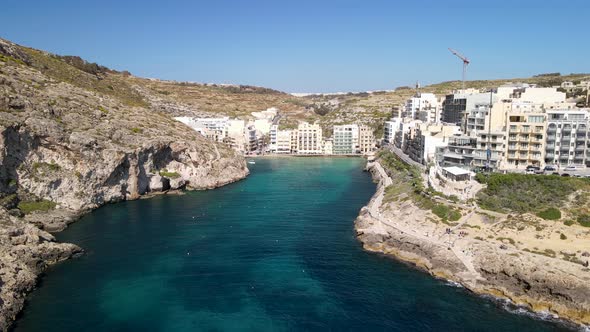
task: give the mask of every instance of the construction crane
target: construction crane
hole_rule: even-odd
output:
[[[448,48],[450,52],[456,56],[463,61],[462,83],[462,88],[464,91],[465,87],[465,83],[466,73],[467,67],[470,62],[470,60],[465,57],[455,50],[451,48]]]

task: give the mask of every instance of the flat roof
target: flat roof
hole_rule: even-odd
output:
[[[450,166],[452,167],[447,167],[442,169],[456,176],[461,175],[465,175],[470,174],[470,172],[456,166]]]

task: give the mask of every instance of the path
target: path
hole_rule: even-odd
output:
[[[385,188],[393,183],[392,179],[387,174],[379,162],[375,162],[372,166],[380,175],[381,183],[375,197],[367,205],[369,213],[373,219],[377,220],[379,223],[376,230],[380,233],[388,233],[384,230],[388,227],[398,230],[402,233],[406,233],[414,237],[427,242],[433,243],[443,248],[450,248],[453,253],[462,263],[468,271],[464,276],[467,282],[474,283],[478,280],[483,279],[480,274],[476,271],[470,258],[458,248],[454,246],[449,246],[442,238],[429,237],[419,233],[415,229],[411,229],[398,224],[391,222],[382,216],[380,209],[384,196]],[[457,226],[464,224],[474,213],[473,211],[462,218],[462,222]]]

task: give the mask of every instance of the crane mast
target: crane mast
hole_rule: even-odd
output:
[[[449,48],[449,51],[454,55],[461,59],[463,63],[462,82],[462,88],[464,91],[465,87],[465,83],[467,67],[470,62],[470,60],[455,50],[451,48]]]

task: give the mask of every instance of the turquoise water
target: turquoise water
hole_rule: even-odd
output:
[[[391,259],[363,251],[354,235],[353,222],[360,208],[369,200],[375,189],[368,173],[362,171],[363,159],[295,158],[276,159],[258,159],[251,167],[252,174],[245,180],[213,191],[191,192],[181,196],[164,196],[106,206],[87,215],[57,236],[59,240],[78,244],[87,250],[87,255],[52,267],[31,297],[16,327],[16,331],[228,331],[341,330],[447,331],[553,331],[566,328],[556,324],[510,313],[495,302],[478,297]]]

